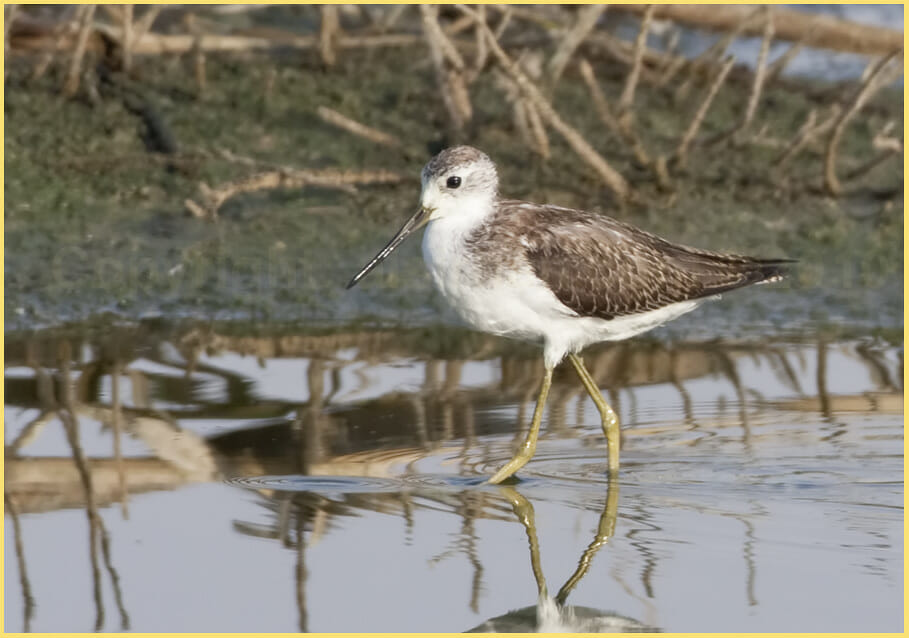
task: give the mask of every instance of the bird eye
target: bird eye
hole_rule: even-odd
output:
[[[447,179],[446,186],[449,188],[454,189],[458,188],[461,184],[462,179],[458,176],[452,176]]]

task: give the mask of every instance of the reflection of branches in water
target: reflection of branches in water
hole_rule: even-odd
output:
[[[121,628],[125,630],[129,628],[129,618],[123,604],[118,575],[111,562],[109,536],[105,526],[98,512],[94,497],[91,473],[79,440],[79,424],[75,416],[70,373],[71,350],[68,342],[64,342],[60,350],[61,406],[58,412],[85,492],[86,509],[89,525],[90,554],[96,612],[95,630],[99,632],[104,622],[104,611],[101,587],[101,575],[98,563],[97,551],[100,544],[105,566],[110,576],[116,601],[121,618]]]
[[[756,596],[756,586],[755,537],[755,528],[753,522],[749,519],[745,517],[738,518],[745,527],[745,539],[743,545],[743,556],[745,561],[747,574],[746,581],[746,588],[749,604],[751,606],[757,606],[758,602]]]
[[[122,415],[120,397],[120,387],[121,365],[117,360],[111,369],[111,393],[114,459],[116,463],[122,513],[124,518],[128,518],[127,494],[125,468],[123,462],[121,443],[122,427]]]
[[[292,473],[319,461],[318,471],[350,471],[340,458],[346,455],[351,464],[366,462],[360,453],[405,438],[414,447],[395,456],[372,457],[374,472],[398,462],[415,463],[447,443],[461,438],[459,459],[466,472],[476,464],[468,457],[476,434],[511,433],[520,441],[527,424],[527,404],[537,390],[541,368],[536,354],[470,334],[443,338],[455,358],[432,358],[422,337],[389,338],[364,334],[262,338],[211,337],[215,354],[235,346],[257,356],[300,356],[310,391],[306,400],[260,400],[256,380],[225,361],[205,360],[194,369],[218,376],[220,395],[211,393],[211,379],[186,379],[174,374],[188,364],[173,355],[171,344],[183,342],[169,334],[143,334],[141,330],[104,336],[86,349],[97,359],[83,364],[73,416],[98,419],[115,433],[118,416],[124,433],[141,440],[161,461],[139,486],[131,481],[129,489],[159,489],[193,480],[209,480],[220,471],[232,475]],[[679,391],[686,421],[698,418],[697,407],[687,391],[690,379],[727,376],[735,388],[738,417],[724,416],[722,424],[744,427],[744,443],[749,444],[748,402],[760,395],[741,372],[745,356],[764,369],[768,364],[779,381],[791,389],[803,370],[793,370],[789,362],[815,354],[806,348],[741,343],[660,345],[648,342],[631,342],[592,348],[586,357],[597,383],[621,411],[620,399],[636,401],[635,387],[672,383]],[[9,449],[16,454],[57,416],[54,379],[40,364],[48,364],[48,351],[59,342],[53,335],[9,343],[10,361],[24,361],[34,369],[33,379],[13,375],[7,379],[7,405],[38,409],[39,415],[16,431]],[[348,351],[361,348],[374,366],[393,360],[409,348],[409,356],[425,362],[425,385],[418,391],[394,391],[364,402],[351,399],[329,406],[327,397],[339,391],[339,372],[354,373],[370,369]],[[830,415],[843,410],[891,410],[901,396],[893,387],[902,353],[878,355],[873,345],[848,345],[843,352],[869,368],[872,384],[883,388],[885,395],[863,393],[848,397],[827,397],[825,382],[819,385],[822,408]],[[92,461],[95,507],[125,498],[119,459]],[[585,400],[569,368],[556,373],[548,430],[556,433],[565,417],[563,399],[579,392],[576,423],[584,425]],[[484,365],[498,367],[502,374],[484,386],[465,384],[461,367],[477,352],[494,353],[497,359],[484,359]],[[207,421],[222,419],[246,421],[250,426],[204,438],[180,427],[183,420]],[[171,370],[145,369],[130,362],[137,358],[158,362]],[[129,376],[134,408],[123,404],[124,376]],[[67,485],[75,495],[81,494],[80,479],[74,471]],[[818,370],[823,381],[831,364],[822,352]],[[787,405],[785,409],[817,409],[816,402]],[[166,412],[151,409],[153,399],[170,404]],[[151,460],[130,458],[121,462],[130,468]],[[104,375],[109,373],[111,396],[104,396]],[[18,502],[22,511],[32,511],[34,500]],[[634,404],[624,422],[637,423]],[[329,348],[341,346],[348,350],[343,356]],[[208,343],[197,339],[196,348],[208,348]],[[332,375],[331,389],[326,392],[329,369]],[[286,415],[295,413],[297,418],[292,424]]]
[[[57,412],[62,423],[84,490],[89,527],[90,558],[96,614],[95,631],[99,631],[103,625],[104,615],[103,603],[101,591],[101,577],[97,554],[98,543],[98,526],[96,522],[97,512],[95,506],[90,472],[87,467],[86,461],[79,442],[78,423],[72,409],[72,404],[69,374],[69,366],[70,356],[67,348],[61,355],[61,379],[63,384],[62,393],[62,408]]]
[[[735,389],[738,402],[740,424],[743,430],[742,441],[746,450],[751,451],[751,445],[752,439],[750,425],[748,417],[748,404],[742,381],[734,362],[727,352],[717,349],[715,354],[721,370],[730,381]]]
[[[476,613],[478,609],[479,597],[482,590],[482,580],[484,569],[477,550],[477,543],[478,539],[475,528],[475,519],[482,515],[486,499],[484,494],[467,491],[462,491],[457,495],[461,503],[455,509],[455,513],[461,516],[462,522],[461,529],[457,538],[449,549],[445,550],[428,560],[431,565],[437,564],[457,553],[464,553],[473,568],[473,575],[471,583],[470,609]]]
[[[686,424],[698,427],[695,421],[692,399],[690,394],[684,386],[681,381],[678,374],[678,352],[674,350],[670,354],[670,379],[673,386],[675,387],[682,399],[684,418]]]
[[[787,384],[790,389],[799,394],[803,393],[801,385],[795,372],[788,360],[786,352],[781,349],[773,348],[768,347],[766,352],[770,363],[780,380]]]
[[[879,387],[889,390],[899,390],[893,380],[886,364],[882,361],[880,352],[874,350],[870,344],[864,342],[858,344],[854,351],[859,355],[859,359],[867,365],[871,379]]]
[[[27,573],[21,526],[19,519],[18,509],[13,499],[5,494],[4,499],[7,513],[12,520],[15,551],[20,578],[20,585],[23,593],[24,615],[24,629],[26,633],[30,632],[31,621],[35,606],[35,601]]]
[[[305,564],[305,557],[306,543],[303,516],[298,515],[296,518],[296,553],[295,576],[295,587],[296,599],[299,616],[299,632],[308,632],[308,614],[306,602],[305,587],[308,574]]]
[[[657,558],[650,546],[650,541],[645,538],[639,538],[643,533],[663,531],[661,527],[650,522],[651,514],[639,504],[633,504],[636,514],[627,518],[644,527],[635,527],[626,534],[629,544],[639,552],[643,560],[643,565],[640,575],[641,582],[647,598],[654,598],[652,583],[653,574],[657,564]]]

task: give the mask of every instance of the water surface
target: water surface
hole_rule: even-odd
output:
[[[764,342],[631,342],[593,349],[585,359],[624,422],[621,474],[611,483],[604,472],[606,450],[596,411],[568,366],[558,369],[536,456],[508,486],[487,486],[482,480],[508,459],[531,412],[542,370],[536,350],[470,333],[373,331],[264,337],[199,329],[167,331],[145,326],[85,339],[59,333],[6,338],[6,631],[430,631],[567,629],[695,631],[901,631],[903,614],[903,428],[902,349],[873,340]],[[549,598],[536,607],[541,587],[572,609],[559,615]]]

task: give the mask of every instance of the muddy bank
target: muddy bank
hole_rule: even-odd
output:
[[[419,169],[431,154],[447,144],[444,110],[421,48],[347,51],[329,71],[316,59],[261,54],[208,56],[205,91],[199,95],[189,57],[140,57],[135,79],[102,82],[80,99],[66,100],[57,95],[62,71],[52,69],[38,80],[29,79],[33,62],[24,57],[10,62],[6,84],[5,195],[5,319],[8,332],[109,316],[129,321],[153,317],[331,326],[359,322],[405,325],[455,321],[427,279],[415,240],[354,291],[344,291],[343,284],[410,212],[417,198]],[[472,88],[476,116],[469,142],[486,150],[499,163],[503,192],[509,196],[601,210],[678,241],[708,248],[800,259],[788,283],[733,295],[667,328],[660,334],[733,335],[804,332],[827,326],[886,331],[902,327],[902,164],[894,160],[883,163],[837,200],[809,188],[792,190],[769,176],[768,167],[781,150],[773,143],[699,151],[691,155],[696,167],[675,178],[673,193],[664,192],[635,166],[614,134],[605,129],[586,105],[590,100],[579,77],[567,72],[553,101],[579,131],[643,193],[647,203],[618,208],[595,174],[583,169],[562,141],[552,138],[552,159],[545,163],[517,143],[500,90],[483,77]],[[251,174],[251,167],[236,157],[254,158],[262,166],[393,170],[411,179],[395,186],[361,187],[355,193],[324,189],[276,190],[236,197],[222,206],[216,223],[188,216],[184,200],[198,197],[200,181],[212,185]],[[772,117],[770,142],[792,138],[821,93],[838,88],[818,83],[797,90],[789,83],[767,88],[764,117]],[[642,84],[638,91],[638,129],[650,149],[675,144],[669,134],[690,118],[691,104],[676,105],[666,93]],[[885,90],[847,130],[841,145],[845,169],[872,156],[870,133],[892,119],[901,138],[902,97]],[[398,153],[330,127],[315,114],[322,105],[405,139],[411,153]],[[748,91],[721,91],[702,128],[705,137],[727,129],[739,114]],[[820,179],[816,153],[792,163],[787,180]],[[624,71],[604,64],[595,68],[606,92],[620,93]],[[155,114],[168,134],[163,137],[135,107],[135,99]]]

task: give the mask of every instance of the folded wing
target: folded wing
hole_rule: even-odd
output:
[[[659,237],[604,216],[563,208],[546,206],[536,208],[535,214],[546,218],[526,225],[521,241],[528,261],[537,276],[547,284],[561,303],[579,315],[608,319],[654,310],[678,302],[706,297],[752,284],[779,280],[784,274],[783,266],[791,260],[768,260],[730,254],[713,253],[671,243]]]

